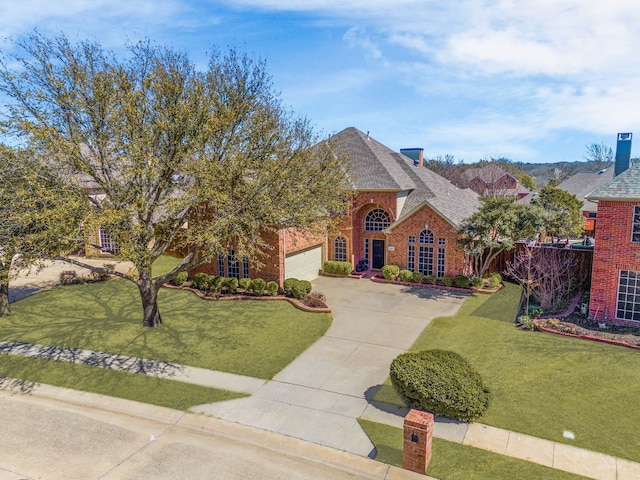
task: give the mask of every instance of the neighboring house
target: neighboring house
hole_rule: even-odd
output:
[[[636,163],[629,165],[631,134],[623,134],[619,134],[614,178],[609,183],[584,196],[587,200],[597,202],[598,227],[596,231],[592,275],[592,280],[589,311],[590,316],[600,321],[640,325],[640,164]],[[627,143],[622,145],[623,154],[620,154],[621,135],[628,135],[622,141]]]
[[[614,168],[611,167],[597,172],[581,172],[574,175],[558,185],[557,187],[575,195],[577,199],[583,202],[582,213],[587,220],[585,228],[585,232],[590,238],[595,236],[597,209],[598,207],[596,202],[585,198],[587,194],[596,190],[612,181],[614,177]]]
[[[469,179],[469,188],[481,195],[489,194],[494,195],[513,196],[519,199],[530,193],[528,189],[519,184],[516,178],[510,174],[506,172],[495,163],[490,163],[483,167],[470,169],[466,172]]]
[[[422,149],[409,149],[403,151],[416,159],[392,150],[355,128],[347,128],[327,140],[336,155],[346,155],[350,160],[350,182],[357,194],[347,208],[337,230],[328,236],[314,236],[292,229],[282,230],[265,238],[272,248],[266,250],[262,261],[265,265],[260,271],[230,255],[220,255],[218,261],[201,266],[194,270],[227,276],[237,276],[238,270],[233,264],[241,262],[240,276],[276,281],[282,285],[285,278],[312,279],[318,276],[324,260],[350,261],[354,267],[362,260],[367,270],[379,270],[387,263],[439,277],[463,273],[466,265],[463,250],[458,246],[456,229],[462,220],[476,211],[479,205],[477,194],[468,189],[461,190],[423,165]]]

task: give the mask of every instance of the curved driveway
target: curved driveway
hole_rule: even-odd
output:
[[[267,382],[250,397],[200,406],[192,410],[227,420],[276,432],[365,456],[372,452],[373,446],[357,422],[368,404],[367,399],[387,377],[390,363],[397,355],[407,350],[434,317],[454,315],[465,297],[458,294],[434,289],[375,283],[371,281],[346,278],[320,277],[313,282],[314,290],[324,293],[333,312],[333,322],[326,334],[271,380]]]

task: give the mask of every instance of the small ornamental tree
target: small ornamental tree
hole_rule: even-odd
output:
[[[482,204],[478,211],[463,221],[459,229],[460,238],[459,242],[472,263],[474,276],[483,277],[494,259],[503,252],[513,249],[518,239],[533,236],[540,230],[542,221],[541,213],[539,209],[516,203],[513,198],[501,196],[485,196],[480,199]]]
[[[586,220],[581,213],[582,203],[575,195],[559,188],[548,185],[542,188],[539,192],[537,197],[532,201],[532,205],[538,206],[545,212],[544,219],[544,226],[546,233],[556,241],[562,239],[579,238],[583,235]]]

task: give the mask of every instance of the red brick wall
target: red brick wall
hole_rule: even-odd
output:
[[[622,202],[600,201],[598,205],[598,227],[595,233],[595,241],[590,302],[590,315],[600,320],[616,321],[617,294],[620,270],[640,271],[640,244],[631,242],[632,220],[635,205],[640,205],[638,202]]]
[[[385,210],[391,216],[391,222],[395,221],[397,217],[397,192],[379,192],[363,191],[359,193],[354,202],[352,219],[353,223],[352,238],[351,240],[354,263],[358,262],[364,258],[364,239],[369,238],[369,263],[371,263],[372,256],[371,245],[371,240],[386,240],[386,235],[382,232],[364,232],[364,221],[366,216],[371,210],[380,208]],[[385,258],[385,264],[390,262]]]
[[[457,243],[458,235],[454,227],[428,206],[424,206],[392,230],[392,234],[388,236],[387,247],[393,246],[395,251],[387,251],[387,263],[397,265],[402,269],[407,268],[408,236],[414,236],[417,242],[420,233],[427,224],[434,237],[434,271],[436,267],[437,261],[438,238],[444,238],[446,242],[445,251],[445,275],[452,276],[466,271],[464,253]],[[416,242],[416,254],[415,265],[417,269],[417,256],[419,244]]]

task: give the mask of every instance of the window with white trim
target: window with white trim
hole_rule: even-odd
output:
[[[242,260],[242,278],[249,278],[249,262],[247,257],[243,257]]]
[[[621,270],[619,275],[618,294],[617,301],[616,318],[626,320],[636,321],[640,322],[640,272]]]
[[[225,276],[225,256],[222,254],[218,254],[218,276]]]
[[[347,243],[345,237],[339,236],[334,239],[334,252],[333,259],[336,261],[346,261],[347,257]]]
[[[238,261],[233,250],[229,250],[229,254],[227,256],[227,267],[228,277],[232,277],[239,278],[239,268]]]
[[[415,268],[415,245],[411,244],[408,245],[407,254],[407,270],[411,271],[413,272]]]
[[[433,247],[420,246],[418,253],[418,271],[425,275],[429,275],[433,274]]]
[[[436,265],[437,271],[436,275],[439,279],[445,275],[445,264],[446,240],[443,238],[438,238],[437,261],[437,267]]]
[[[102,253],[117,254],[119,253],[119,246],[117,243],[102,226],[101,228],[100,226],[99,233],[100,249]]]
[[[428,230],[424,230],[420,232],[419,237],[419,243],[422,244],[431,244],[431,246],[434,242],[434,236],[432,232]]]
[[[390,216],[385,210],[381,209],[373,209],[366,215],[365,220],[365,231],[370,232],[375,232],[382,231],[387,228],[390,224]]]
[[[640,205],[634,207],[633,219],[632,224],[632,243],[640,243]]]

